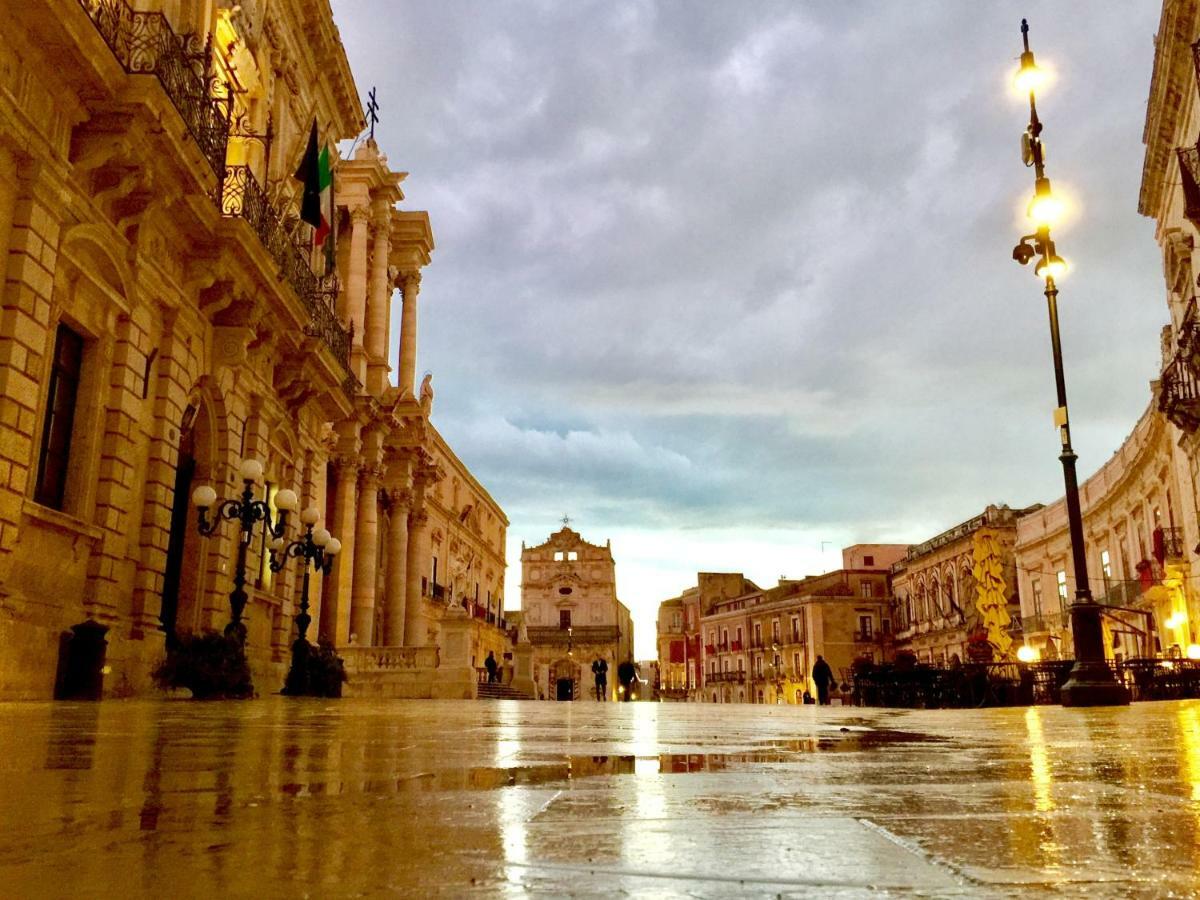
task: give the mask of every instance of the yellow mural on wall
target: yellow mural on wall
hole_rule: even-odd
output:
[[[997,661],[1012,659],[1012,641],[1009,631],[1011,620],[1008,610],[1007,585],[1003,569],[1003,547],[998,530],[982,527],[975,534],[973,540],[973,561],[972,574],[976,584],[976,602],[980,626],[986,630],[988,642],[992,645]]]

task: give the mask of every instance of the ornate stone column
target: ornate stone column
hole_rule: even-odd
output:
[[[387,386],[388,360],[388,327],[391,287],[388,270],[390,247],[390,209],[385,206],[376,212],[372,228],[372,246],[369,291],[367,297],[366,321],[364,339],[367,362],[367,390],[378,397]]]
[[[402,292],[402,312],[399,357],[398,387],[401,391],[408,390],[415,394],[415,378],[417,339],[417,300],[420,288],[421,275],[418,269],[407,269],[401,272],[399,281]]]
[[[385,645],[391,647],[405,645],[405,633],[408,575],[408,552],[409,530],[408,521],[411,502],[411,492],[401,488],[392,488],[387,492],[390,506],[387,540],[387,565],[384,615],[385,619]]]
[[[368,237],[370,210],[368,206],[360,206],[350,210],[351,229],[350,240],[350,252],[347,269],[347,282],[343,290],[344,308],[341,312],[343,317],[353,323],[354,333],[352,349],[352,367],[357,378],[365,384],[366,370],[366,360],[363,344],[363,337],[366,326],[366,309],[368,262]]]
[[[379,468],[372,466],[363,466],[359,477],[357,513],[354,555],[354,569],[351,616],[351,633],[355,635],[355,646],[371,646],[374,642],[374,617],[378,531],[378,512]]]
[[[428,515],[422,503],[416,504],[409,518],[406,569],[404,640],[405,646],[424,646],[427,642],[427,628],[422,609],[422,578],[428,575]]]
[[[358,463],[356,459],[343,455],[333,459],[336,476],[334,511],[331,521],[325,526],[342,541],[342,552],[336,562],[323,599],[319,623],[319,635],[322,642],[342,647],[348,643],[350,631],[351,598],[354,579],[356,543],[355,539],[358,490]]]

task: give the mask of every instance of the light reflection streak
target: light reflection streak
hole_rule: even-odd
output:
[[[1030,773],[1034,795],[1034,809],[1040,813],[1051,813],[1057,808],[1053,798],[1053,777],[1042,725],[1041,710],[1034,705],[1025,710],[1025,721],[1030,759]],[[1042,823],[1042,838],[1039,848],[1045,856],[1045,865],[1055,866],[1060,863],[1062,848],[1055,832],[1053,818],[1047,816]]]
[[[509,886],[520,887],[522,870],[513,866],[522,866],[528,862],[528,851],[526,822],[528,813],[528,794],[520,788],[506,787],[495,791],[496,815],[505,863],[505,880]],[[517,760],[521,752],[521,724],[519,710],[515,704],[500,704],[494,759],[496,767],[507,767]]]

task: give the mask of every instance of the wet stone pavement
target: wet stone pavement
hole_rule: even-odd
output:
[[[972,711],[917,711],[664,704],[303,700],[274,697],[250,702],[108,701],[98,704],[0,704],[0,897],[319,897],[548,895],[589,897],[858,896],[1189,896],[1200,892],[1200,701],[1147,703],[1120,710],[1009,709]]]

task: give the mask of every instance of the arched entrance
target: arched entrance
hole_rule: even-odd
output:
[[[174,489],[171,522],[164,573],[160,620],[170,646],[179,633],[195,631],[200,627],[199,614],[202,583],[204,543],[196,528],[191,498],[194,486],[212,481],[213,433],[211,417],[204,403],[198,402],[186,408],[181,424],[179,452]]]

